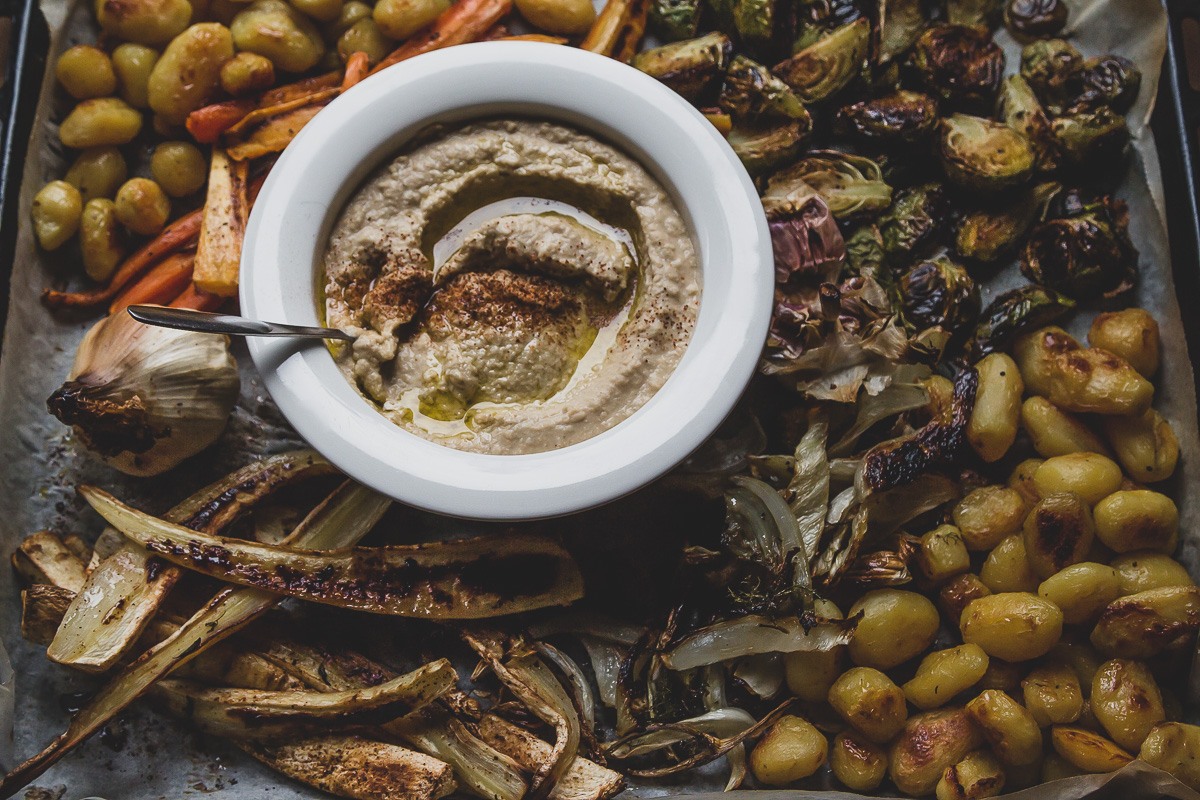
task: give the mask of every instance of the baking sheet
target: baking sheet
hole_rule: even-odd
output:
[[[0,545],[8,555],[27,533],[45,528],[93,537],[102,526],[73,493],[79,483],[95,483],[150,510],[163,510],[198,487],[244,463],[248,456],[291,449],[299,443],[268,399],[243,350],[234,351],[243,367],[242,395],[233,422],[218,445],[173,474],[135,483],[79,452],[66,429],[45,412],[45,400],[67,374],[76,345],[91,322],[54,319],[37,301],[40,291],[65,265],[37,253],[26,211],[37,188],[64,173],[65,164],[53,123],[66,109],[49,73],[42,89],[18,204],[22,216],[12,274],[12,298],[0,367]],[[1172,279],[1158,158],[1148,126],[1166,41],[1166,15],[1154,0],[1079,0],[1070,4],[1072,33],[1086,55],[1116,52],[1140,64],[1144,77],[1139,100],[1129,117],[1134,143],[1129,172],[1117,194],[1130,204],[1132,237],[1140,252],[1142,268],[1138,302],[1156,313],[1163,332],[1163,366],[1156,405],[1175,427],[1184,459],[1168,490],[1180,506],[1183,562],[1200,577],[1200,451],[1193,375]],[[279,776],[220,740],[200,734],[138,706],[45,775],[25,797],[75,799],[91,795],[124,800],[193,797],[257,797],[279,800],[324,796]],[[15,752],[21,758],[35,752],[67,726],[71,698],[95,685],[93,680],[46,662],[43,649],[19,638],[19,590],[9,569],[0,568],[0,631],[15,673]],[[1133,798],[1166,796],[1200,798],[1156,770],[1137,764],[1117,774],[1065,780],[1012,795],[1030,800],[1065,800],[1098,791],[1097,796]],[[93,37],[87,3],[45,0],[41,3],[52,35],[51,54]],[[640,787],[629,794],[647,796],[717,789],[725,780],[721,770],[709,769],[685,783]],[[1196,723],[1200,684],[1173,688],[1190,701],[1187,718]],[[987,287],[984,299],[1019,281],[1011,269]],[[1003,32],[998,36],[1014,65],[1019,49]],[[754,793],[753,798],[803,796],[805,791]],[[1073,326],[1081,334],[1089,320],[1083,315]],[[824,791],[822,797],[849,798],[855,795]],[[750,800],[747,792],[715,796]],[[3,660],[0,656],[0,695],[4,690]],[[0,762],[5,737],[0,729]]]

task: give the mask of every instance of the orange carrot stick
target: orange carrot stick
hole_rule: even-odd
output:
[[[259,105],[263,107],[282,104],[314,93],[323,89],[334,88],[340,85],[343,75],[342,71],[338,70],[270,89],[264,92],[259,100]]]
[[[253,99],[236,99],[208,105],[189,113],[186,122],[186,128],[196,141],[202,143],[214,143],[223,132],[243,118],[257,107],[258,103]]]
[[[180,252],[167,257],[119,295],[110,307],[109,312],[114,313],[136,304],[166,304],[176,297],[191,284],[195,254],[191,252]]]
[[[195,243],[198,237],[203,217],[203,209],[198,209],[183,216],[165,228],[152,240],[127,259],[114,273],[107,285],[85,291],[72,293],[49,290],[43,292],[42,301],[51,309],[74,308],[88,308],[111,301],[124,287],[167,256]]]
[[[627,64],[639,51],[644,37],[648,18],[649,4],[648,0],[633,0],[629,13],[623,21],[613,55],[618,60]]]
[[[367,53],[362,51],[356,51],[347,59],[344,76],[341,86],[341,91],[345,91],[361,81],[368,75],[369,67],[369,57]]]
[[[184,308],[203,311],[214,311],[221,306],[225,298],[205,292],[197,288],[193,284],[185,288],[181,294],[168,304],[173,308]]]
[[[428,52],[450,46],[474,41],[485,34],[512,9],[512,0],[459,0],[439,16],[427,30],[414,36],[378,63],[373,70],[372,74],[409,58]]]
[[[633,0],[607,0],[588,33],[579,45],[581,49],[611,56],[632,9]]]

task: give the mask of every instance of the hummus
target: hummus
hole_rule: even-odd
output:
[[[685,222],[664,189],[636,161],[611,146],[563,125],[525,120],[498,120],[430,131],[358,189],[334,226],[325,259],[327,323],[358,335],[355,343],[334,351],[341,370],[389,419],[418,436],[458,449],[497,454],[537,453],[577,443],[615,426],[645,404],[673,373],[692,335],[700,302],[699,261]]]

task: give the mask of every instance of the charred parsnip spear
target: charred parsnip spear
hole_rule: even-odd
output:
[[[0,797],[7,798],[32,781],[145,693],[160,679],[214,645],[240,630],[279,602],[280,596],[259,590],[231,588],[221,591],[172,635],[122,670],[76,714],[67,730],[41,752],[20,765],[0,781]],[[376,524],[390,504],[389,500],[365,488],[346,482],[308,515],[285,541],[301,547],[333,549],[353,545]]]

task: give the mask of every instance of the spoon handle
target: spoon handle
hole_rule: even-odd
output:
[[[337,329],[288,325],[255,320],[239,316],[157,306],[133,305],[127,309],[133,318],[145,324],[176,329],[207,333],[240,336],[297,336],[354,341],[354,336]]]

